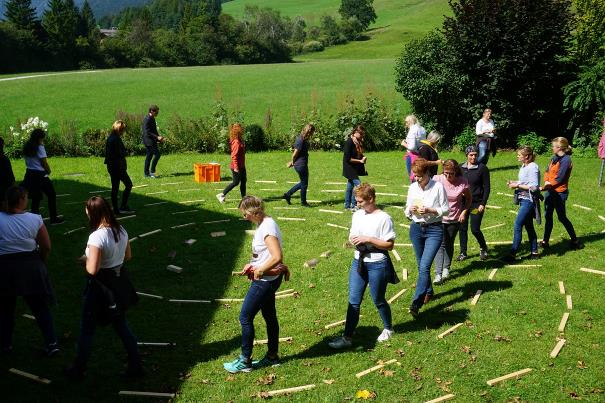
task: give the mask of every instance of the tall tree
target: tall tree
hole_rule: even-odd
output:
[[[74,67],[76,63],[76,40],[78,35],[79,19],[79,13],[77,8],[72,0],[50,0],[48,6],[43,15],[42,24],[48,36],[48,41],[47,45],[49,50],[54,56],[57,67],[66,68]]]
[[[7,0],[5,6],[5,14],[6,19],[20,29],[29,30],[33,30],[36,23],[36,13],[31,4],[31,0]]]
[[[348,20],[351,18],[356,18],[363,28],[363,30],[367,29],[370,24],[376,21],[377,16],[373,4],[373,0],[342,0],[340,5],[339,12],[343,19]]]
[[[88,0],[85,0],[82,6],[79,19],[80,23],[79,35],[84,37],[93,38],[96,36],[97,26],[94,14]]]

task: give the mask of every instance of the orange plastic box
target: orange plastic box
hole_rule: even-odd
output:
[[[208,182],[220,182],[220,164],[216,163],[194,163],[194,180],[199,183]]]

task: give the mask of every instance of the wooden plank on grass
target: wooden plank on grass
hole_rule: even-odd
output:
[[[185,214],[194,213],[200,210],[187,210],[185,211],[180,211],[171,213],[172,215]]]
[[[425,402],[428,403],[438,403],[450,400],[454,398],[456,396],[453,394],[449,394],[442,396],[432,400]]]
[[[166,269],[173,272],[180,274],[183,270],[184,269],[180,267],[175,265],[169,264],[171,265],[167,265]]]
[[[159,299],[163,299],[163,297],[158,295],[150,294],[142,292],[136,292],[137,295],[143,296],[151,298]]]
[[[485,205],[486,208],[493,209],[502,209],[502,207],[501,206],[493,205]]]
[[[343,214],[343,211],[334,210],[324,209],[320,209],[317,211],[325,213],[338,214]]]
[[[408,279],[408,270],[405,268],[403,268],[402,271],[402,280],[407,281]]]
[[[293,289],[285,289],[287,290],[282,290],[275,293],[275,295],[287,294],[295,292],[295,290]]]
[[[510,198],[514,197],[514,195],[509,193],[497,192],[498,195],[506,196],[508,197],[512,197]]]
[[[225,303],[234,302],[242,302],[245,300],[242,298],[220,298],[213,301],[218,302]]]
[[[274,180],[255,180],[255,183],[262,183],[271,184],[275,184],[278,182]]]
[[[392,252],[396,260],[397,261],[401,261],[401,258],[397,251],[394,249],[393,248]]]
[[[585,272],[602,275],[605,276],[605,271],[601,271],[587,268],[580,268],[580,271]]]
[[[137,342],[137,345],[140,346],[160,347],[171,347],[176,345],[176,343],[172,342]]]
[[[292,393],[309,390],[314,388],[317,386],[314,384],[311,384],[307,385],[283,389],[264,392],[270,397],[277,396]]]
[[[508,210],[508,212],[516,215],[517,213],[518,215],[518,211],[512,210]]]
[[[476,305],[477,304],[482,292],[483,291],[479,289],[475,294],[470,304],[472,305]]]
[[[56,198],[63,197],[71,196],[71,194],[59,194],[55,196],[58,197]]]
[[[482,228],[484,230],[492,229],[500,227],[505,225],[504,223],[500,223],[500,224],[493,225],[488,227]]]
[[[556,358],[558,355],[563,346],[565,345],[566,341],[565,339],[560,339],[562,340],[559,340],[553,349],[550,354],[550,358]]]
[[[176,185],[183,184],[182,180],[181,182],[172,182],[162,183],[159,185],[164,186]]]
[[[174,393],[162,393],[156,392],[134,391],[119,391],[119,395],[124,396],[134,396],[147,397],[168,398],[172,398],[176,397]]]
[[[599,215],[598,214],[598,218],[602,220],[603,221],[605,221],[605,216]]]
[[[168,302],[177,303],[199,303],[208,304],[212,302],[209,300],[198,300],[180,299],[169,299]]]
[[[394,246],[401,247],[413,247],[413,244],[411,243],[394,243]]]
[[[195,222],[191,222],[183,224],[182,224],[169,227],[172,229],[176,229],[185,227],[192,226],[196,224]]]
[[[566,295],[566,299],[567,309],[572,310],[573,308],[572,299],[571,295]]]
[[[145,233],[139,235],[140,238],[146,237],[160,232],[163,230],[161,229],[158,229]]]
[[[409,229],[410,227],[410,225],[402,223],[398,224],[402,227]]]
[[[25,371],[20,370],[15,368],[10,368],[8,371],[11,373],[27,378],[42,384],[46,384],[47,385],[51,383],[50,379],[43,378]]]
[[[401,296],[407,289],[403,289],[398,292],[392,297],[387,301],[389,305],[390,304],[392,303]]]
[[[324,182],[324,184],[329,185],[345,185],[348,183],[342,182]]]
[[[291,221],[306,221],[306,219],[305,218],[287,217],[277,217],[278,220]]]
[[[506,267],[515,268],[529,268],[540,267],[543,265],[539,264],[508,264],[504,266]]]
[[[532,368],[526,368],[521,370],[510,373],[497,378],[492,379],[487,381],[487,384],[490,386],[500,383],[513,378],[517,379],[521,376],[525,375],[533,370]]]
[[[207,221],[201,222],[204,224],[213,224],[218,223],[229,222],[232,220],[228,219],[224,219],[220,220]]]
[[[22,316],[25,318],[32,320],[36,320],[35,316],[28,314],[23,314]]]
[[[356,378],[360,378],[370,373],[378,370],[382,368],[387,365],[397,362],[397,360],[396,359],[392,359],[388,361],[387,361],[382,364],[379,364],[356,374]]]
[[[342,320],[328,324],[324,326],[324,329],[328,329],[336,327],[342,325],[346,323],[346,319],[344,320]],[[362,315],[360,315],[360,318],[364,316]]]
[[[164,201],[162,202],[158,202],[145,204],[142,206],[146,207],[155,206],[167,204],[170,202]]]
[[[560,294],[565,295],[565,289],[563,281],[560,281],[558,282]]]
[[[254,340],[253,345],[261,345],[268,344],[268,339],[263,339],[259,340]],[[293,337],[282,337],[277,340],[280,342],[291,342],[293,339]]]
[[[489,241],[485,243],[489,245],[507,245],[512,244],[512,241]]]
[[[559,325],[558,330],[560,332],[564,332],[570,313],[569,312],[565,312],[563,315]]]
[[[164,191],[159,191],[147,193],[145,193],[145,196],[147,196],[159,194],[168,193],[168,191],[166,190]]]
[[[78,227],[78,228],[70,230],[65,232],[64,235],[68,235],[81,230],[83,230],[87,227]]]
[[[335,189],[322,189],[321,192],[326,193],[342,193],[342,190],[338,189],[339,190]]]
[[[182,201],[178,203],[180,204],[188,204],[201,202],[205,202],[205,199],[196,199],[198,200],[194,200]]]
[[[326,225],[331,227],[338,228],[342,229],[349,230],[349,229],[350,228],[339,225],[331,223],[326,223]]]
[[[217,231],[215,232],[211,232],[210,235],[212,237],[219,237],[226,236],[226,231]]]
[[[442,339],[449,334],[453,333],[456,330],[463,325],[465,324],[463,322],[455,325],[445,331],[437,336],[438,339]]]
[[[138,188],[142,188],[150,186],[148,184],[144,184],[142,185],[137,185],[132,187],[132,189]]]
[[[575,207],[589,211],[590,211],[594,210],[592,208],[577,204],[573,204],[574,208]]]
[[[280,191],[280,189],[268,188],[262,188],[258,190],[268,192],[273,191]]]
[[[490,275],[488,277],[489,280],[492,280],[497,272],[499,270],[497,269],[493,269],[490,273]]]
[[[111,189],[99,189],[101,190],[97,190],[88,192],[90,194],[102,193],[111,192]]]
[[[284,294],[280,294],[275,296],[276,299],[281,299],[291,297],[296,297],[298,293],[294,292],[292,293]]]
[[[117,220],[120,221],[129,219],[136,218],[136,215],[134,214],[130,215],[129,215],[118,217],[117,216]]]
[[[374,193],[377,195],[384,196],[398,196],[398,194],[394,193],[389,193],[379,192]]]
[[[276,206],[272,208],[274,209],[283,210],[298,210],[299,208],[300,207],[286,206]]]

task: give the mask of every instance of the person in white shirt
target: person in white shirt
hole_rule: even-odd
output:
[[[340,349],[352,346],[352,340],[360,315],[360,306],[366,289],[369,284],[372,298],[382,320],[384,328],[376,341],[383,342],[393,337],[392,319],[390,307],[385,298],[387,283],[395,283],[399,281],[396,276],[388,252],[393,248],[396,235],[391,217],[376,206],[375,190],[370,184],[364,183],[355,188],[355,197],[359,210],[353,214],[349,238],[350,243],[354,245],[356,249],[354,258],[349,271],[349,300],[344,335],[329,342],[329,346],[335,349]]]
[[[279,326],[275,304],[275,293],[279,288],[283,278],[288,279],[289,275],[287,268],[282,262],[282,237],[280,229],[272,217],[265,215],[263,200],[254,196],[244,196],[239,204],[239,209],[245,219],[257,225],[252,244],[252,258],[249,264],[245,265],[241,273],[248,276],[251,281],[250,287],[243,302],[239,317],[242,330],[242,344],[241,353],[235,360],[223,364],[224,369],[230,373],[247,372],[255,369],[279,364],[278,350],[279,332]],[[251,359],[255,334],[254,325],[254,318],[260,310],[267,326],[268,346],[268,352],[261,360],[255,361]]]
[[[495,144],[494,142],[496,129],[494,120],[491,119],[492,109],[486,108],[483,112],[482,118],[477,121],[476,126],[477,144],[479,152],[477,162],[487,165],[490,150],[495,149]]]
[[[449,206],[446,192],[442,184],[431,179],[429,175],[429,166],[424,159],[420,158],[412,164],[412,170],[416,181],[410,185],[408,193],[405,214],[412,222],[410,229],[410,237],[414,250],[418,267],[418,278],[416,284],[415,293],[409,309],[412,316],[416,317],[421,307],[430,300],[433,294],[433,289],[431,284],[430,269],[434,259],[442,243],[443,235],[442,217],[447,216],[449,212]]]
[[[415,115],[408,115],[405,119],[405,124],[408,129],[407,137],[401,141],[401,145],[406,148],[405,161],[408,176],[412,182],[411,167],[413,162],[418,156],[418,150],[421,140],[426,140],[426,130],[420,124]]]
[[[75,381],[83,378],[92,350],[92,341],[97,325],[111,324],[126,349],[128,356],[128,366],[124,374],[128,377],[136,377],[144,374],[137,346],[137,341],[129,327],[125,315],[127,309],[138,302],[138,297],[128,277],[124,262],[130,260],[132,256],[127,232],[118,222],[108,202],[103,197],[93,196],[87,201],[85,209],[91,230],[84,255],[80,260],[85,267],[87,277],[76,357],[72,366],[64,370],[64,374]]]

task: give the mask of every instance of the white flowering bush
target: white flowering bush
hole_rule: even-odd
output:
[[[12,126],[8,127],[11,135],[9,139],[5,139],[6,143],[5,153],[13,158],[21,155],[23,147],[29,138],[31,132],[35,129],[42,129],[47,132],[48,128],[48,123],[36,116],[28,118],[26,122],[21,124],[17,128]]]

